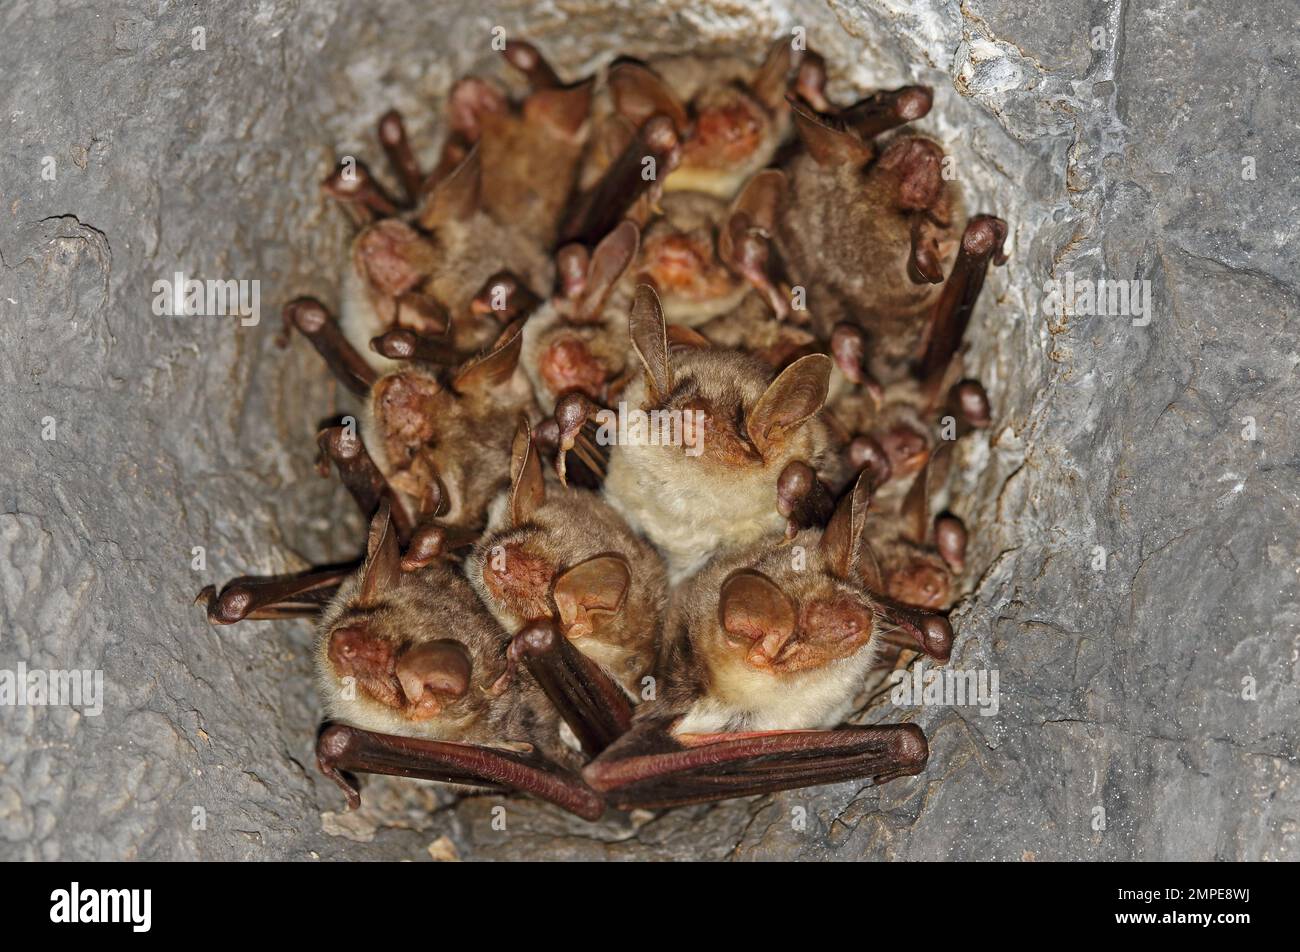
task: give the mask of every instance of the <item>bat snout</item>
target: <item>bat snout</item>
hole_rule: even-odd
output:
[[[926,437],[917,430],[905,424],[899,424],[880,437],[880,444],[885,452],[889,469],[894,477],[906,476],[921,470],[929,459],[929,450]]]
[[[391,642],[375,636],[363,626],[349,626],[334,630],[330,635],[328,652],[330,660],[341,676],[362,676],[386,673],[391,666],[394,647]]]
[[[919,561],[887,574],[887,587],[890,595],[900,601],[928,609],[938,609],[947,602],[950,586],[948,573],[937,566]]]

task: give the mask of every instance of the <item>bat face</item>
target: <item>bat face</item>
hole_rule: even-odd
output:
[[[694,118],[694,134],[684,143],[682,163],[665,184],[667,190],[698,190],[722,196],[732,195],[744,179],[769,161],[781,137],[780,120],[754,97],[741,88],[712,86],[699,93],[690,105]]]
[[[678,734],[829,727],[843,719],[875,658],[878,626],[876,600],[864,584],[861,569],[865,556],[864,524],[868,498],[864,479],[840,505],[827,528],[803,530],[788,540],[767,540],[718,556],[682,589],[674,603],[669,630],[675,644],[690,646],[676,655],[694,666],[698,694],[675,729]]]
[[[631,531],[609,505],[593,492],[545,484],[542,467],[524,421],[514,439],[512,487],[494,502],[486,531],[465,563],[466,575],[498,621],[509,630],[517,630],[528,622],[546,618],[558,622],[561,633],[633,695],[655,660],[668,584],[661,559],[650,545]]]
[[[382,377],[372,386],[361,430],[368,452],[390,484],[405,497],[405,504],[413,518],[437,516],[450,525],[469,526],[480,524],[492,499],[508,480],[511,439],[520,414],[535,413],[530,385],[517,368],[522,339],[522,325],[518,322],[505,332],[497,347],[481,358],[468,362],[449,375],[442,375],[425,366],[411,362]]]
[[[955,592],[952,569],[937,553],[901,540],[891,540],[875,548],[880,565],[881,589],[893,598],[905,603],[932,610],[945,610],[951,607]]]
[[[950,608],[957,594],[957,577],[964,570],[967,533],[963,522],[949,512],[936,512],[951,460],[951,443],[942,443],[929,453],[924,465],[911,480],[905,495],[884,500],[868,517],[867,527],[873,557],[865,570],[871,584],[894,599],[926,609],[943,610]]]
[[[318,682],[326,711],[332,719],[376,732],[441,739],[487,739],[494,733],[493,682],[504,672],[504,635],[478,602],[468,584],[443,563],[435,562],[415,573],[402,573],[395,539],[390,532],[372,548],[365,566],[341,588],[322,618],[316,652]]]
[[[816,416],[825,400],[831,368],[830,358],[815,354],[794,363],[775,378],[763,362],[738,352],[697,348],[669,349],[663,317],[652,289],[640,286],[630,317],[633,345],[646,373],[625,390],[624,407],[646,412],[655,440],[631,438],[614,446],[605,485],[606,497],[665,553],[673,579],[681,578],[721,546],[747,542],[783,524],[773,505],[777,476],[790,461],[801,458],[817,466],[830,439]],[[676,424],[680,436],[675,442],[662,436]]]
[[[655,286],[666,318],[670,323],[693,326],[734,309],[746,294],[748,287],[743,280],[724,265],[717,255],[717,232],[726,223],[727,206],[719,200],[700,193],[676,192],[665,196],[661,204],[664,214],[647,227],[639,264],[640,277]]]
[[[622,315],[626,305],[616,288],[637,256],[640,234],[636,225],[626,219],[598,244],[589,257],[581,245],[566,246],[557,255],[560,285],[558,293],[527,321],[523,345],[523,364],[530,375],[539,404],[550,413],[557,398],[567,393],[581,393],[598,402],[606,402],[611,386],[622,377],[627,367],[629,351]]]
[[[443,339],[451,350],[468,355],[490,344],[501,326],[477,312],[474,301],[485,284],[502,271],[514,274],[528,287],[546,288],[551,283],[551,262],[521,230],[498,223],[481,205],[483,157],[477,148],[445,179],[432,190],[409,219],[398,217],[384,218],[365,227],[353,241],[350,267],[345,274],[341,326],[348,341],[379,371],[393,370],[394,362],[373,350],[371,340],[395,328],[404,328],[425,336]]]
[[[617,111],[638,125],[654,115],[669,115],[684,138],[680,164],[665,180],[666,191],[696,191],[729,200],[748,177],[769,163],[789,128],[789,112],[783,101],[794,57],[789,42],[778,41],[758,71],[684,59],[663,62],[658,71],[632,61],[619,64],[610,73],[610,89]]]
[[[628,353],[618,320],[611,315],[595,323],[573,324],[567,320],[552,306],[541,311],[527,328],[526,349],[537,356],[529,365],[539,405],[545,410],[553,410],[556,399],[567,393],[581,393],[600,403],[606,402],[611,385],[622,376],[627,367]]]
[[[937,144],[925,137],[897,134],[879,148],[849,129],[796,107],[796,127],[808,151],[790,165],[791,198],[782,207],[777,240],[792,269],[806,282],[813,313],[823,322],[858,321],[871,332],[875,348],[873,373],[891,380],[913,355],[923,330],[923,315],[938,299],[944,277],[956,254],[959,232],[953,225],[961,217],[960,200],[944,175],[943,152]]]

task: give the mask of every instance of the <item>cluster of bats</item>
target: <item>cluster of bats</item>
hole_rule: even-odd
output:
[[[449,92],[445,145],[432,173],[420,167],[397,112],[384,115],[377,132],[401,195],[359,164],[341,165],[322,186],[358,223],[337,316],[310,298],[285,306],[285,327],[307,338],[361,405],[356,420],[318,433],[322,473],[334,468],[371,523],[365,556],[349,565],[278,577],[243,577],[199,595],[213,624],[296,617],[317,619],[316,670],[327,721],[317,740],[318,765],[359,805],[358,773],[379,773],[528,793],[592,820],[606,809],[665,808],[851,779],[881,781],[922,771],[929,753],[916,725],[844,726],[868,677],[918,656],[947,660],[954,636],[944,615],[960,592],[968,529],[941,507],[953,446],[937,432],[946,418],[956,437],[991,424],[984,387],[962,376],[962,338],[990,262],[1002,263],[1006,224],[991,215],[966,216],[938,143],[905,127],[930,111],[931,90],[909,85],[841,108],[827,98],[824,60],[779,41],[760,66],[727,58],[617,59],[603,77],[565,83],[530,43],[509,42],[505,79],[462,78]],[[614,407],[681,413],[698,422],[692,445],[600,439],[601,410]]]

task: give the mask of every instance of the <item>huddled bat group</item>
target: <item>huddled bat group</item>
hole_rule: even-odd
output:
[[[671,807],[850,779],[878,782],[924,770],[928,742],[915,724],[848,726],[870,677],[922,655],[945,662],[954,638],[945,614],[963,591],[968,527],[944,507],[955,439],[992,423],[986,391],[962,373],[962,340],[989,264],[1004,261],[1005,222],[966,212],[937,142],[906,127],[931,109],[931,90],[911,85],[841,107],[826,97],[823,60],[778,41],[762,64],[682,57],[647,63],[620,58],[601,76],[565,82],[531,44],[513,41],[503,51],[517,82],[465,77],[449,93],[443,149],[431,172],[417,159],[398,113],[383,115],[377,132],[396,190],[358,163],[342,164],[322,185],[358,225],[345,270],[338,317],[312,298],[288,303],[284,325],[309,340],[357,402],[356,424],[329,426],[317,435],[321,473],[335,470],[371,524],[364,554],[354,562],[283,577],[243,577],[200,594],[212,624],[308,616],[318,623],[315,665],[326,721],[317,741],[319,767],[359,804],[358,773],[379,773],[531,794],[590,820],[614,809]]]

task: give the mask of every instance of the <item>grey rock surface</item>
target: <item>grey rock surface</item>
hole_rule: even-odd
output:
[[[49,1],[10,3],[0,15],[5,135],[0,154],[0,669],[101,669],[105,693],[98,717],[67,706],[0,706],[0,858],[283,859],[339,858],[1290,859],[1300,850],[1300,670],[1297,272],[1300,46],[1294,3],[1120,2],[982,0],[608,3],[336,4],[315,0],[161,6]],[[403,109],[426,158],[438,143],[440,98],[456,75],[494,67],[488,43],[493,25],[536,40],[568,75],[579,75],[620,52],[741,51],[756,58],[772,37],[800,25],[833,65],[836,94],[920,80],[939,90],[928,128],[948,146],[971,204],[1011,222],[1010,265],[993,272],[972,328],[972,370],[989,384],[999,423],[970,459],[988,463],[954,503],[980,527],[972,558],[987,569],[959,611],[954,669],[997,669],[1002,703],[992,718],[971,707],[870,708],[867,719],[916,719],[932,739],[928,772],[878,788],[852,784],[587,824],[525,799],[461,797],[408,782],[372,781],[356,815],[313,767],[315,705],[304,622],[210,629],[191,601],[202,584],[345,558],[358,550],[363,531],[343,490],[314,474],[312,437],[319,423],[347,406],[306,346],[275,347],[279,305],[299,293],[336,301],[335,275],[350,228],[315,187],[339,153],[374,157],[373,120],[391,105]],[[154,283],[174,274],[261,281],[261,321],[154,316]],[[1145,327],[1121,316],[1044,315],[1044,282],[1074,277],[1150,281],[1152,309]],[[508,829],[494,829],[491,809],[505,803]]]

